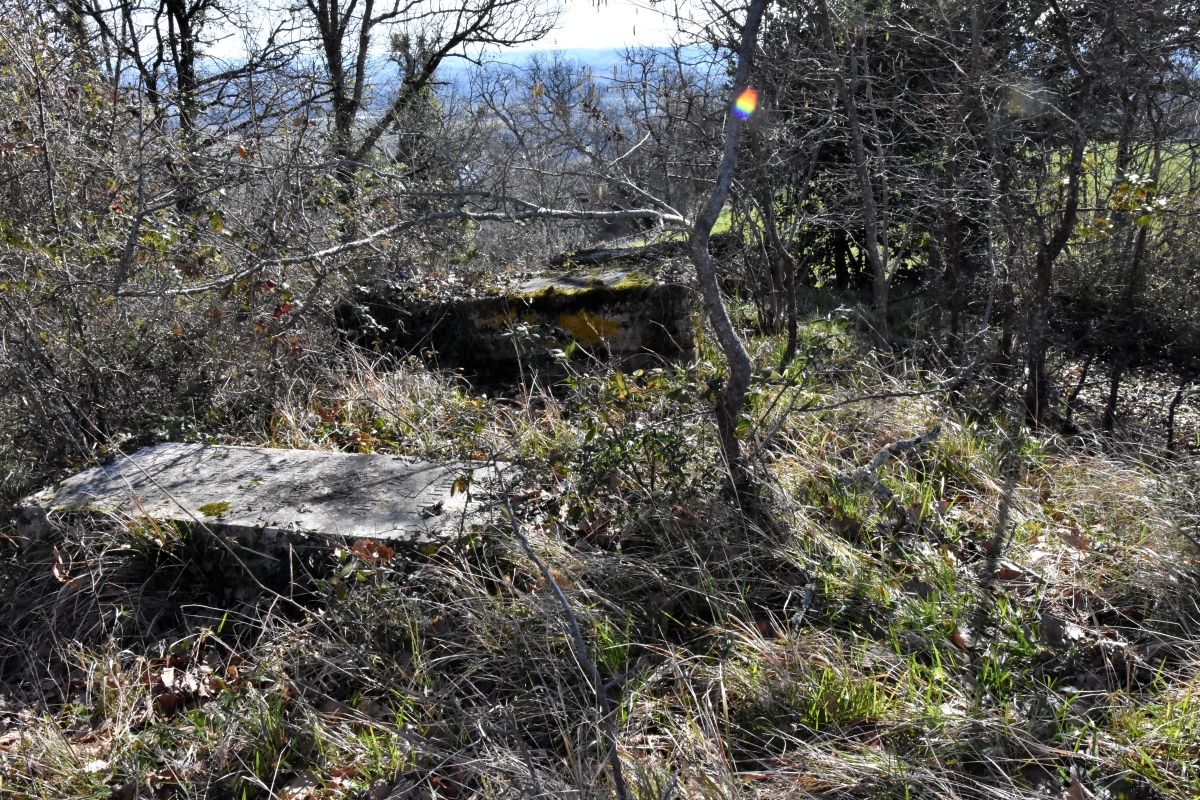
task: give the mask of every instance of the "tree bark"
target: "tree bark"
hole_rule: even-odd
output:
[[[726,201],[733,177],[743,121],[733,110],[731,101],[725,124],[725,144],[714,187],[692,228],[690,240],[691,254],[705,306],[719,346],[728,361],[729,376],[718,392],[715,411],[721,449],[727,463],[734,492],[740,497],[746,488],[747,478],[744,462],[737,438],[738,419],[743,408],[752,375],[752,363],[748,352],[728,313],[721,294],[716,264],[709,250],[709,242],[713,228]],[[751,0],[743,27],[737,65],[732,84],[733,98],[737,98],[748,86],[758,31],[766,1]]]
[[[1104,433],[1110,436],[1114,433],[1116,408],[1118,404],[1120,387],[1125,368],[1124,360],[1122,359],[1112,366],[1110,374],[1110,385],[1105,407],[1102,416],[1102,429]]]
[[[1190,375],[1183,379],[1169,405],[1166,427],[1166,433],[1167,443],[1166,448],[1168,455],[1172,456],[1176,453],[1175,436],[1175,421],[1178,408],[1187,393],[1193,379]]]
[[[1073,120],[1074,132],[1067,169],[1064,205],[1057,224],[1049,238],[1040,236],[1036,255],[1033,294],[1026,343],[1026,379],[1024,402],[1027,420],[1034,428],[1042,425],[1049,410],[1050,398],[1050,385],[1046,367],[1049,333],[1050,306],[1055,262],[1068,243],[1078,217],[1081,182],[1083,174],[1083,158],[1087,142],[1087,121],[1090,115],[1095,76],[1076,56],[1073,43],[1065,32],[1061,36],[1061,45],[1068,60],[1081,77],[1082,85],[1078,97],[1077,115]],[[1055,5],[1056,13],[1062,14]]]

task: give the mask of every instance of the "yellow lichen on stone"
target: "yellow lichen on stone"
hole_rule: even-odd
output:
[[[599,269],[577,270],[552,278],[552,282],[537,289],[520,291],[517,296],[533,300],[550,298],[556,296],[568,297],[577,296],[585,296],[595,292],[620,293],[645,289],[654,285],[654,279],[645,274],[633,271],[618,271]],[[605,276],[621,275],[619,279],[609,282]]]
[[[474,323],[476,330],[503,331],[509,331],[514,329],[520,324],[533,326],[540,324],[540,320],[530,313],[519,316],[510,310],[508,311],[497,311],[489,318],[475,318]]]
[[[617,293],[648,288],[654,285],[654,279],[644,274],[633,272],[629,272],[624,279],[608,287],[610,291]]]
[[[621,320],[590,314],[586,311],[581,311],[576,314],[563,314],[558,319],[558,325],[574,339],[587,347],[594,347],[614,338],[621,332]]]

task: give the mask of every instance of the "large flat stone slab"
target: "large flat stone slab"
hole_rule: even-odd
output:
[[[474,471],[397,456],[180,443],[165,443],[144,448],[105,467],[91,468],[30,499],[51,514],[73,510],[107,512],[194,524],[198,522],[233,533],[247,545],[267,548],[302,539],[309,535],[419,545],[435,544],[457,533],[476,509],[468,509],[466,492],[451,492],[456,480]]]
[[[424,297],[407,295],[404,285],[360,288],[354,303],[342,304],[337,313],[339,328],[354,342],[396,356],[424,354],[432,363],[516,372],[518,361],[542,359],[575,343],[581,361],[603,355],[625,365],[656,364],[660,359],[689,360],[695,353],[689,289],[684,285],[663,283],[630,269],[594,269],[544,275],[528,281],[503,295],[432,301]]]

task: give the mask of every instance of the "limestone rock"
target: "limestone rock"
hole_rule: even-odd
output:
[[[180,443],[165,443],[145,448],[105,466],[89,469],[63,481],[59,486],[23,501],[27,508],[39,506],[51,515],[66,511],[90,511],[205,525],[268,555],[295,544],[366,539],[397,545],[434,546],[476,522],[483,509],[477,502],[468,507],[466,492],[451,490],[460,478],[483,481],[487,470],[448,466],[397,456]]]
[[[611,269],[563,273],[534,278],[505,296],[431,302],[426,299],[407,299],[400,289],[377,288],[363,293],[356,303],[343,305],[338,312],[339,327],[355,342],[397,356],[422,353],[439,364],[486,369],[502,368],[523,359],[540,359],[575,342],[586,354],[610,357],[626,365],[652,364],[656,359],[690,359],[695,353],[689,289],[683,285],[661,283],[634,271]]]

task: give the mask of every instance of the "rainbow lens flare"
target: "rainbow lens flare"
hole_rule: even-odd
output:
[[[737,117],[743,120],[748,119],[755,110],[757,105],[758,95],[757,90],[747,87],[739,96],[735,102],[734,107],[734,112]]]

